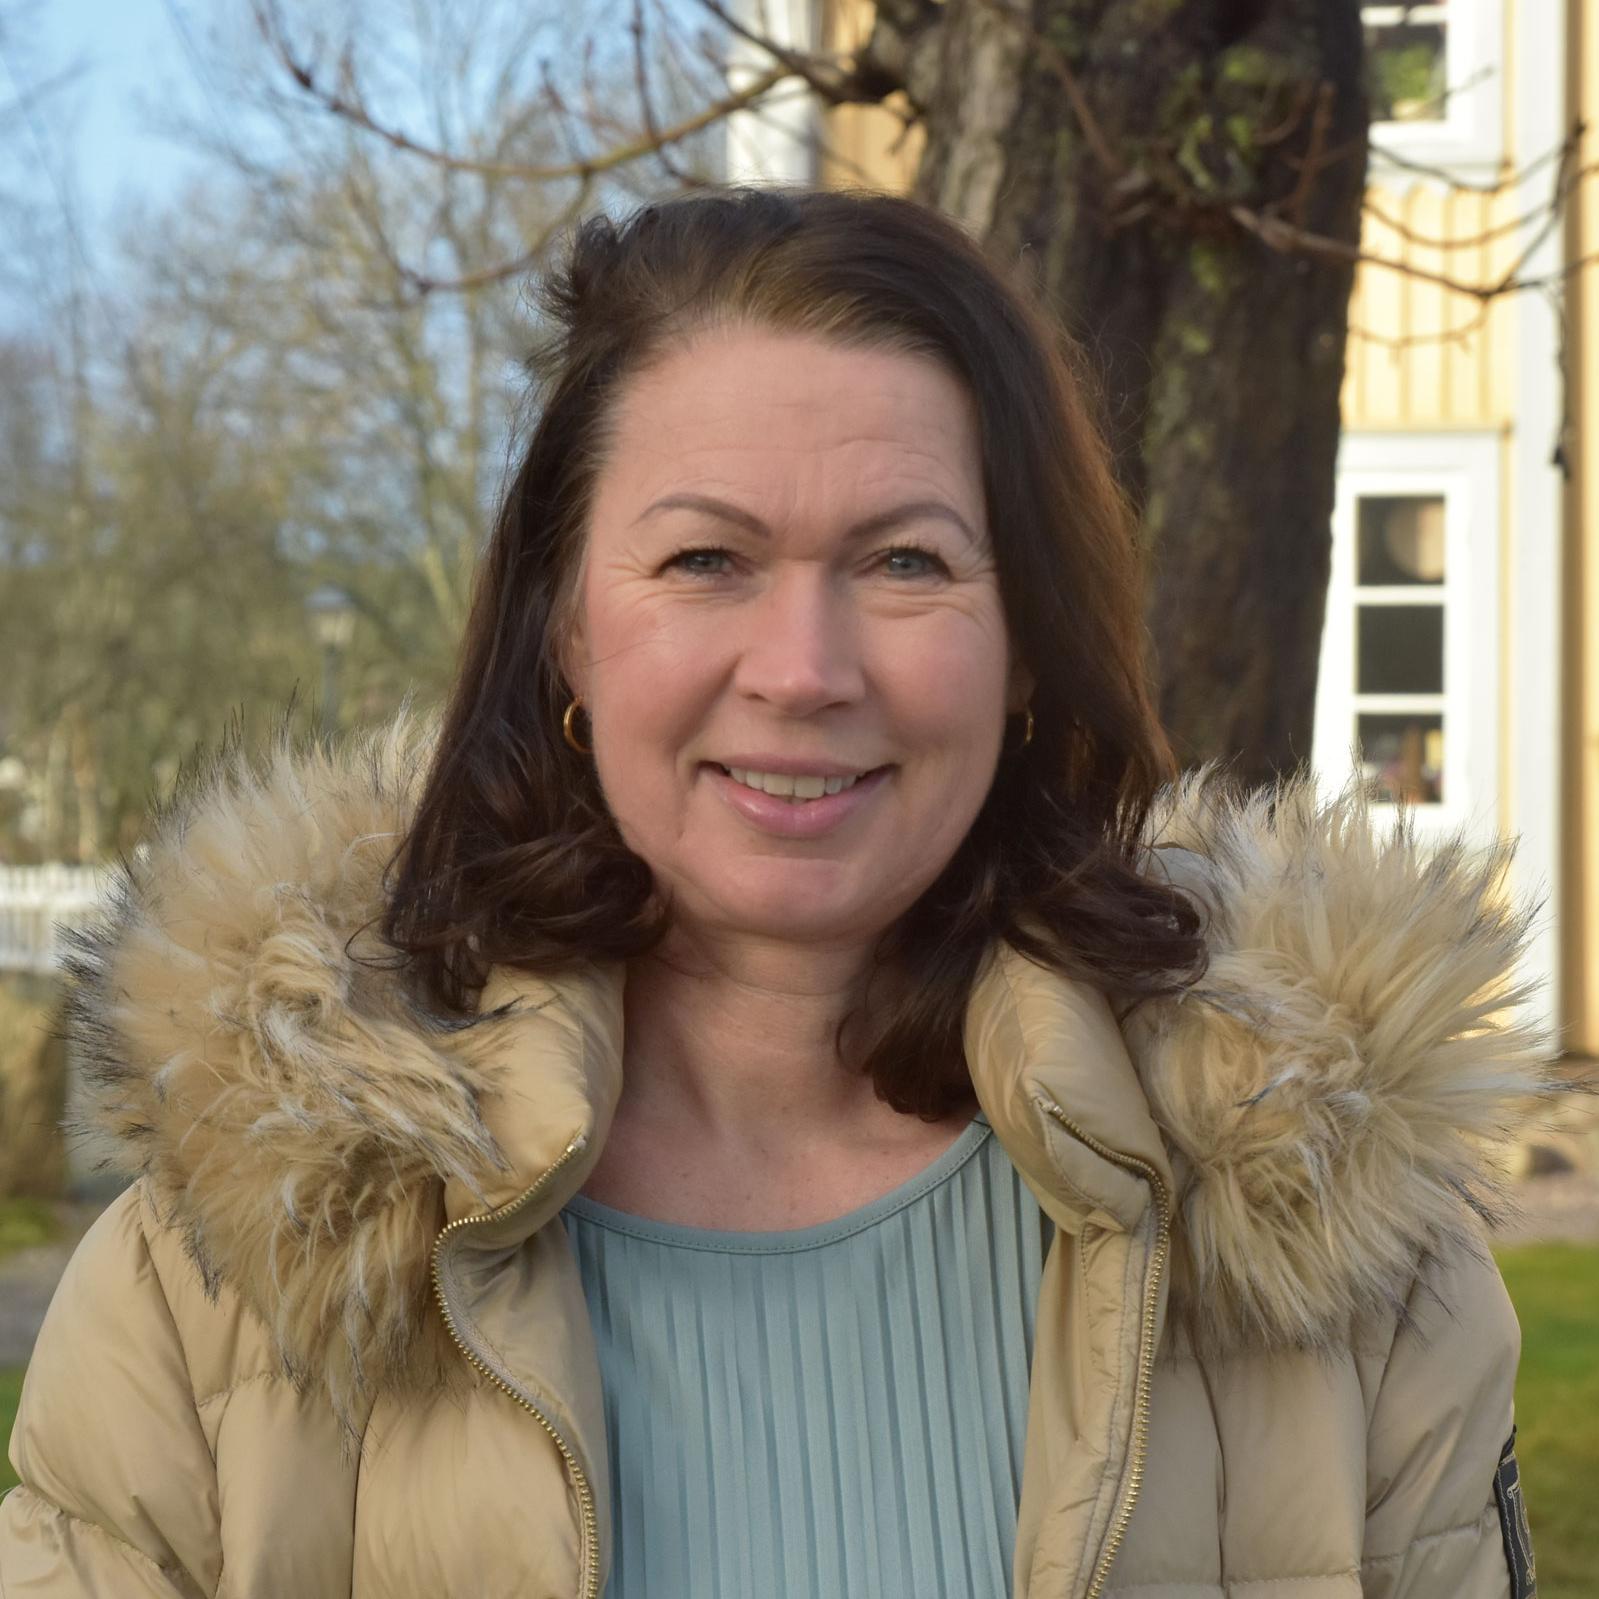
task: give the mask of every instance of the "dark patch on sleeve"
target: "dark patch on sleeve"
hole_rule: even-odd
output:
[[[1494,1489],[1510,1580],[1510,1599],[1537,1599],[1535,1563],[1518,1465],[1514,1451],[1516,1431],[1514,1426],[1502,1449],[1494,1482]]]

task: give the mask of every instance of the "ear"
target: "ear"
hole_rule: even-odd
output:
[[[586,654],[582,647],[582,637],[575,632],[558,643],[556,649],[556,659],[562,678],[575,697],[586,702],[587,688]]]
[[[588,651],[580,605],[573,603],[567,609],[566,616],[557,622],[558,635],[554,645],[554,658],[563,679],[577,698],[587,701],[588,673]]]

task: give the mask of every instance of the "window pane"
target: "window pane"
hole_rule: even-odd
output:
[[[1446,4],[1439,0],[1428,3],[1403,3],[1363,5],[1371,112],[1373,121],[1437,122],[1446,116]]]
[[[1445,576],[1445,500],[1438,495],[1375,496],[1362,495],[1357,499],[1357,581],[1362,585],[1413,584],[1440,584]]]
[[[1444,610],[1441,604],[1390,606],[1363,605],[1357,607],[1357,663],[1356,690],[1360,693],[1440,693],[1444,691]]]
[[[1361,714],[1357,716],[1357,739],[1361,753],[1361,768],[1373,798],[1380,802],[1437,803],[1443,801],[1443,719],[1441,713]]]

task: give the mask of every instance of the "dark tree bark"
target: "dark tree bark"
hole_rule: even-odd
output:
[[[1347,0],[882,0],[864,63],[904,87],[928,135],[915,192],[973,228],[1004,259],[1026,261],[1060,320],[1085,347],[1103,379],[1103,412],[1123,481],[1138,508],[1152,572],[1147,611],[1167,728],[1183,765],[1213,756],[1232,758],[1239,777],[1259,783],[1308,759],[1325,597],[1352,262],[1326,250],[1274,249],[1255,230],[1283,226],[1355,247],[1358,241],[1369,127],[1359,10]]]

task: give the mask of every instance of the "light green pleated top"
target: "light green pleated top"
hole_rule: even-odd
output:
[[[603,1387],[614,1519],[610,1599],[1001,1599],[1010,1589],[1038,1284],[1052,1229],[982,1115],[922,1172],[877,1200],[829,1223],[776,1233],[709,1230],[645,1220],[576,1195],[564,1209],[596,1335]]]

